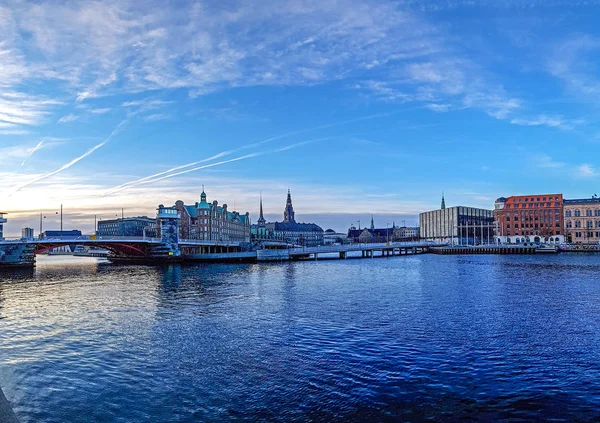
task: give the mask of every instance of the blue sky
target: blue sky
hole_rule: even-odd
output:
[[[568,198],[598,194],[600,135],[598,119],[600,31],[600,2],[551,0],[443,1],[296,0],[275,2],[248,1],[164,2],[91,1],[5,2],[0,7],[0,210],[10,212],[6,233],[16,235],[25,224],[38,229],[39,213],[47,214],[46,228],[57,226],[54,212],[64,203],[66,226],[92,231],[94,215],[110,219],[124,207],[126,215],[152,215],[158,203],[197,202],[203,183],[209,197],[256,218],[260,190],[268,220],[281,219],[288,187],[292,190],[297,219],[344,231],[351,223],[368,221],[373,213],[378,227],[403,220],[414,225],[419,211],[438,207],[442,190],[449,205],[469,205],[490,208],[498,196],[539,192],[562,192]]]

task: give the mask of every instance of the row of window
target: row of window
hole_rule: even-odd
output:
[[[527,236],[540,235],[534,231],[526,231],[519,233],[519,231],[515,231],[514,235],[520,236],[522,235]],[[512,236],[513,234],[510,232],[512,231],[507,231],[506,236]],[[555,235],[555,233],[551,231],[547,234],[551,236]],[[559,235],[559,231],[556,231],[556,235]]]
[[[565,212],[565,216],[568,217],[572,217],[572,213],[574,217],[580,217],[582,212],[578,209],[576,209],[572,212],[571,210],[566,210]],[[584,212],[586,212],[586,217],[592,217],[592,212],[594,216],[599,217],[600,215],[600,209],[596,209],[592,211],[591,209],[588,209]]]
[[[530,224],[521,224],[520,227],[523,228],[532,228],[537,229],[538,225],[537,223],[533,224],[529,223]],[[544,223],[540,223],[538,228],[550,227],[552,227],[552,224],[548,224],[544,225]],[[514,227],[515,229],[519,229],[519,224],[515,222]],[[510,229],[512,225],[508,224],[507,223],[506,228],[506,229]],[[555,226],[555,227],[560,228],[560,224],[558,222]]]
[[[507,209],[512,208],[535,208],[552,207],[552,203],[548,202],[549,203],[537,203],[519,204],[521,203],[513,204],[506,204],[505,206]],[[560,203],[559,202],[555,202],[553,207],[560,207]]]
[[[600,232],[586,232],[585,234],[587,238],[592,238],[595,236],[596,238],[600,238]],[[576,238],[582,238],[584,234],[585,233],[580,232],[576,232],[574,233]]]
[[[596,221],[588,221],[584,222],[586,223],[585,227],[590,228],[600,228],[600,220],[596,220]],[[566,227],[571,229],[574,225],[575,228],[580,228],[583,226],[582,225],[581,221],[575,221],[573,226],[573,221],[567,221],[566,223]]]
[[[521,216],[519,220],[519,217],[515,217],[514,216],[513,221],[517,222],[519,221],[523,222],[524,221],[539,221],[537,220],[546,221],[550,221],[554,220],[556,221],[560,221],[560,216],[555,216],[553,220],[551,216],[540,216],[542,217],[534,216]],[[506,216],[506,221],[511,221],[511,220],[510,216]]]
[[[519,203],[524,202],[532,202],[536,201],[538,202],[542,201],[544,202],[548,201],[552,201],[553,197],[528,197],[524,198],[522,197],[517,199]],[[557,196],[558,197],[554,197],[554,201],[559,201],[559,197]]]

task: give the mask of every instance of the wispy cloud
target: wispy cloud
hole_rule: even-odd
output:
[[[56,122],[59,124],[63,123],[67,123],[75,121],[79,119],[79,116],[73,115],[74,114],[69,114],[64,116],[63,116]]]
[[[94,109],[90,109],[90,112],[93,114],[99,115],[107,113],[112,110],[110,109],[112,108],[96,108]]]
[[[171,118],[171,116],[170,114],[162,113],[158,113],[156,114],[152,114],[145,117],[143,118],[148,121],[153,121],[166,120]]]
[[[562,80],[569,91],[574,95],[597,98],[600,93],[600,80],[598,77],[597,54],[600,50],[600,38],[584,34],[578,34],[556,44],[552,55],[548,61],[547,68],[550,74]]]
[[[597,170],[595,168],[588,164],[582,164],[577,167],[577,172],[578,176],[585,178],[588,178],[597,176],[598,174]]]
[[[545,155],[541,155],[535,158],[537,162],[537,166],[541,168],[561,168],[565,166],[565,163],[558,161],[553,160],[551,156]]]

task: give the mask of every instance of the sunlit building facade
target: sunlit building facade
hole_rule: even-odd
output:
[[[539,194],[521,196],[501,197],[496,200],[494,214],[496,229],[496,242],[510,244],[537,243],[564,243],[563,216],[563,194]]]
[[[600,241],[600,198],[595,197],[584,199],[565,199],[563,203],[565,237],[567,242],[575,244],[598,244]]]

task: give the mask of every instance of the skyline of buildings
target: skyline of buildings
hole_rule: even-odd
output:
[[[396,226],[394,219],[391,227],[376,229],[374,223],[374,214],[370,215],[371,226],[357,230],[353,222],[348,225],[347,238],[359,242],[375,242],[418,237],[433,240],[455,240],[459,244],[474,244],[496,239],[503,243],[515,244],[542,241],[580,243],[600,243],[600,199],[595,194],[591,198],[575,199],[564,199],[562,194],[543,194],[500,197],[495,201],[493,209],[483,209],[475,207],[457,206],[446,207],[446,199],[442,193],[440,209],[419,213],[419,226]],[[264,215],[262,194],[259,193],[259,216],[256,224],[252,224],[249,211],[242,215],[236,211],[227,211],[228,205],[219,206],[217,201],[208,204],[204,190],[200,196],[200,201],[189,207],[179,199],[173,208],[181,214],[181,223],[179,227],[179,237],[183,239],[199,239],[248,242],[251,238],[269,238],[283,240],[300,245],[317,245],[324,242],[324,230],[316,223],[297,223],[290,190],[288,189],[282,222],[268,222]],[[98,235],[111,236],[156,236],[157,228],[155,219],[143,216],[103,220],[97,223]],[[23,227],[21,236],[27,238],[31,236],[30,227]],[[0,230],[6,222],[5,213],[1,213]],[[327,228],[331,235],[337,231]],[[56,232],[55,228],[44,232]]]

